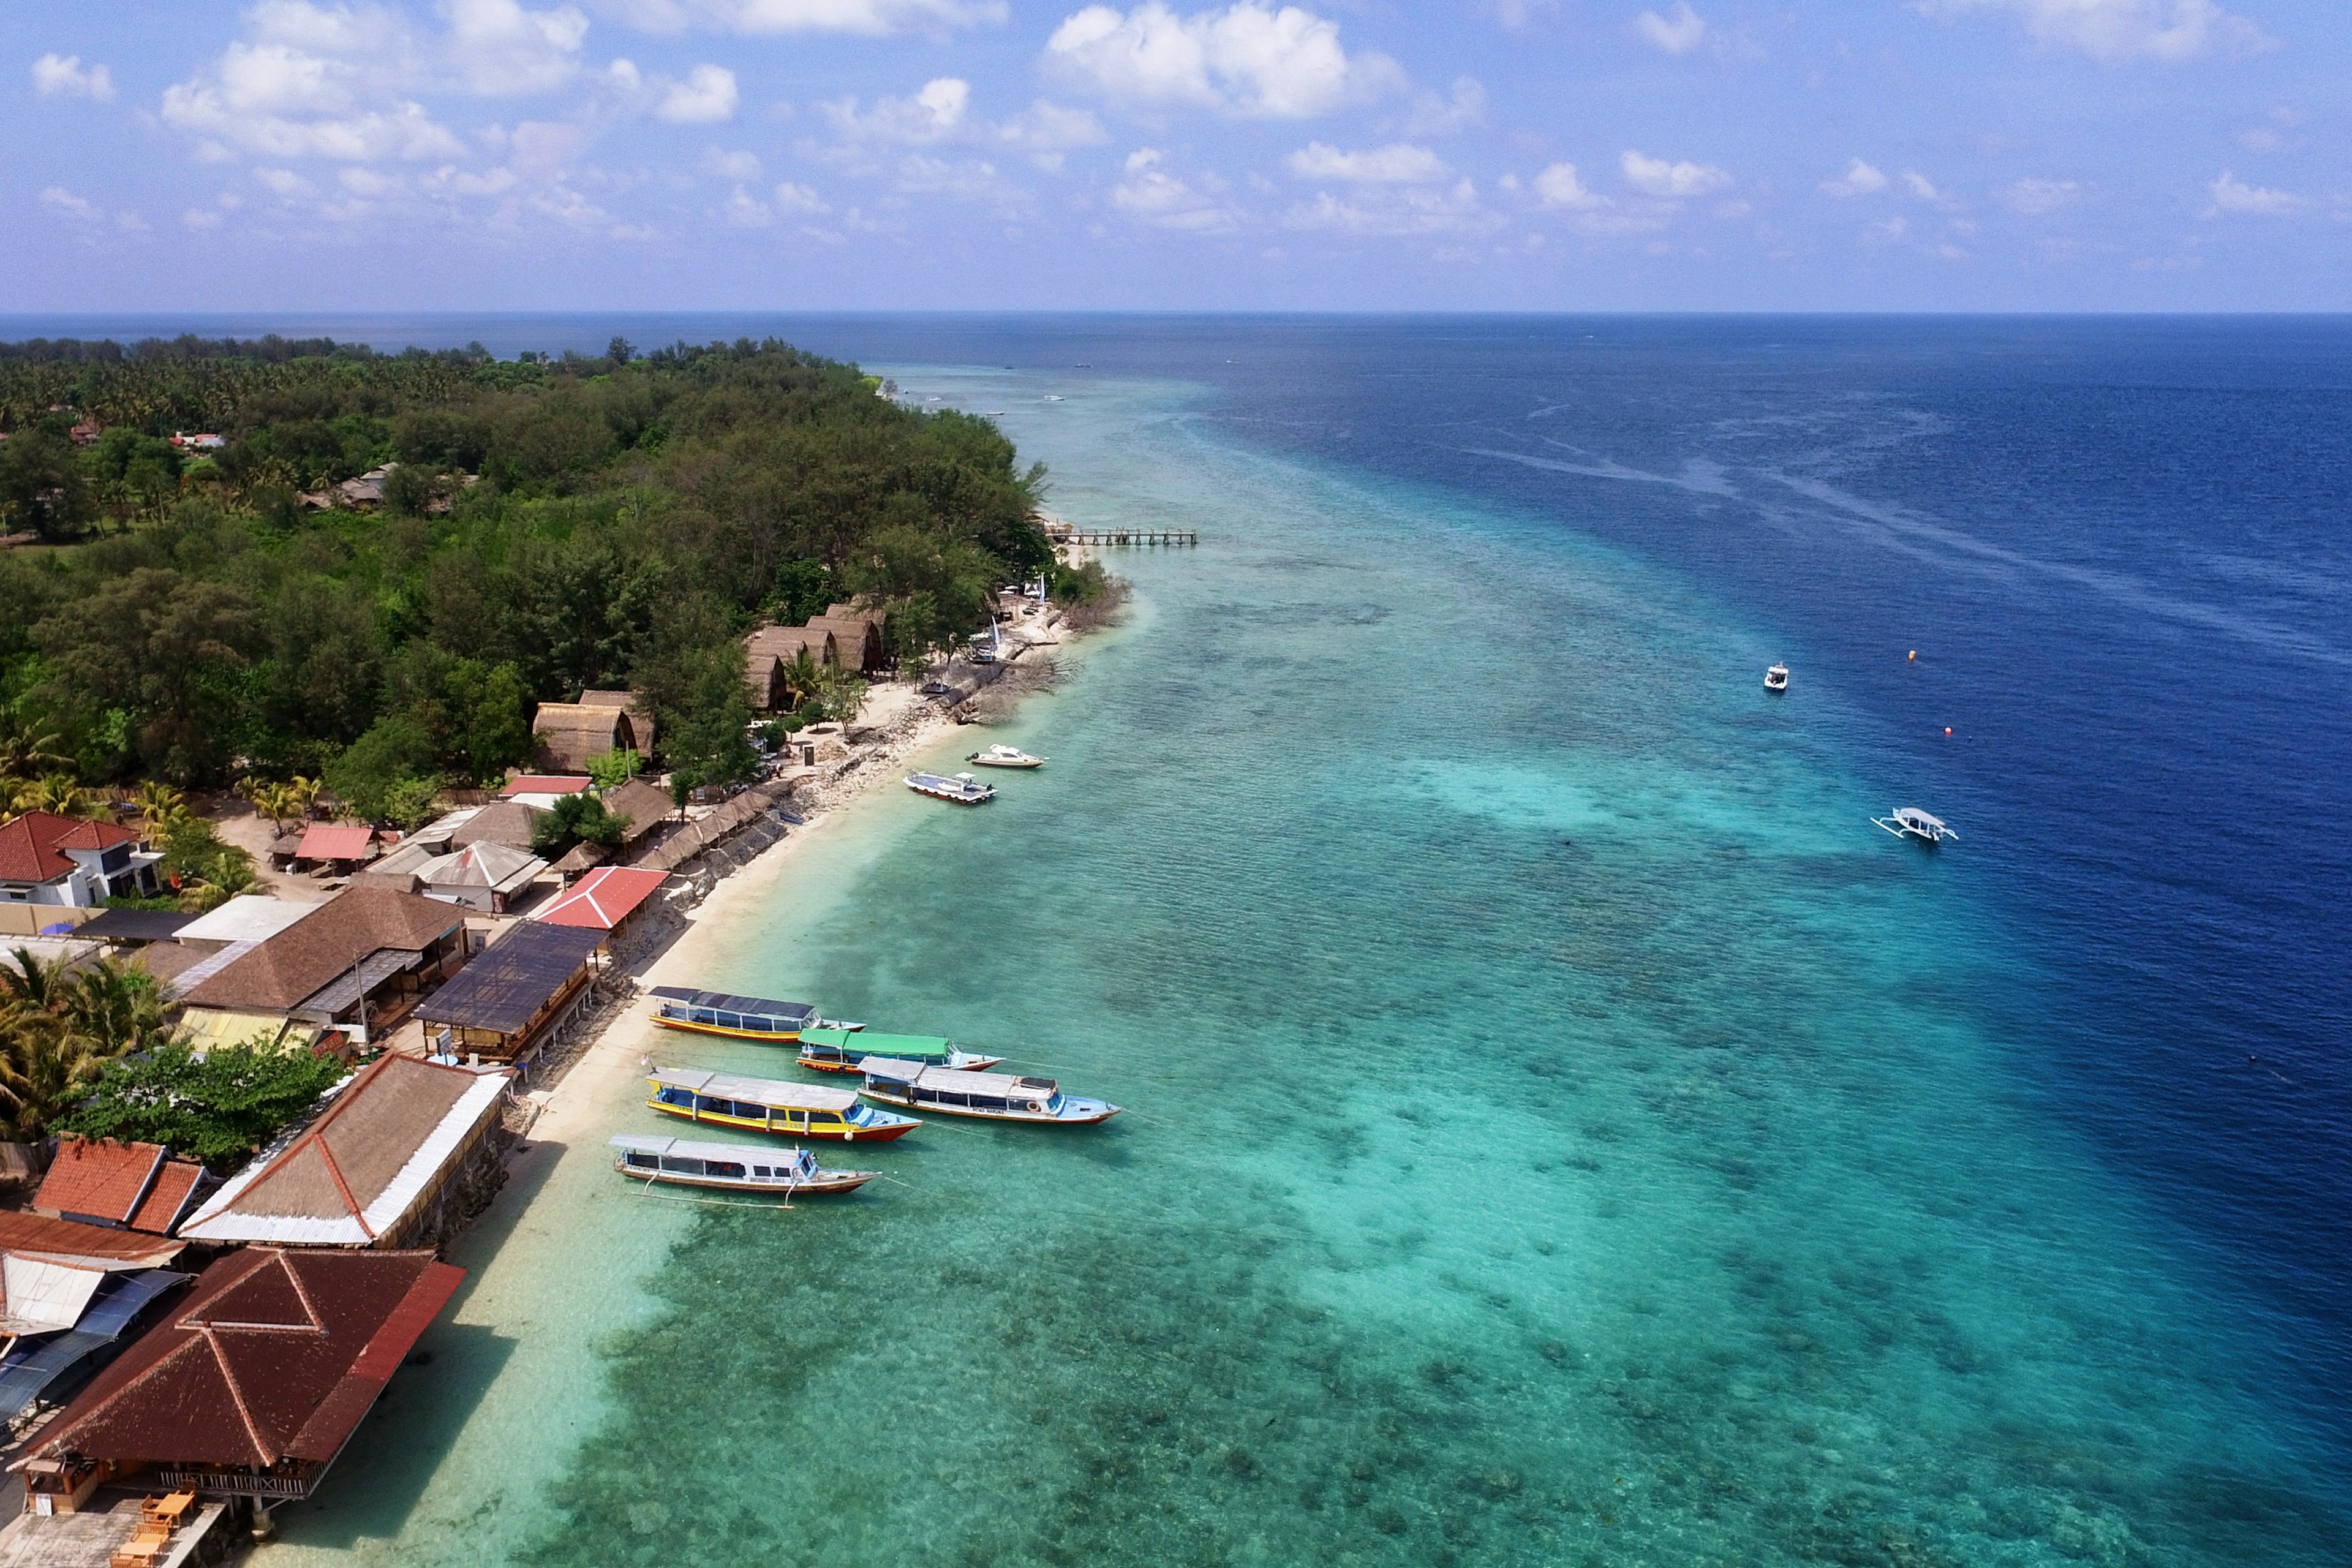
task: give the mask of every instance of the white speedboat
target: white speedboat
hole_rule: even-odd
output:
[[[967,756],[967,762],[979,765],[1001,768],[1034,769],[1042,766],[1046,760],[1003,744],[997,744]]]
[[[1895,836],[1910,837],[1932,847],[1947,839],[1957,839],[1957,833],[1940,819],[1919,808],[1906,805],[1896,809],[1887,817],[1871,819],[1875,825]]]
[[[1764,679],[1766,689],[1775,692],[1785,691],[1789,687],[1790,672],[1785,663],[1775,663],[1768,668]]]
[[[850,1192],[877,1177],[879,1172],[822,1169],[808,1151],[698,1142],[656,1135],[623,1134],[609,1141],[617,1151],[616,1170],[651,1184],[671,1184],[779,1195],[788,1200],[794,1195]]]
[[[949,776],[928,773],[918,773],[905,777],[906,785],[918,793],[961,805],[976,805],[993,798],[995,792],[992,786],[981,783],[970,773]]]

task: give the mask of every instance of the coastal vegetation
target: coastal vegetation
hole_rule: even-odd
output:
[[[437,788],[488,783],[530,756],[533,708],[599,687],[634,689],[657,721],[664,763],[692,784],[725,784],[754,769],[740,637],[763,618],[792,624],[849,599],[884,610],[892,658],[919,660],[982,623],[995,585],[1053,568],[1052,550],[1032,520],[1043,477],[984,419],[899,407],[856,370],[772,341],[675,346],[643,354],[617,338],[602,356],[495,358],[481,349],[386,354],[326,341],[184,339],[131,344],[37,341],[0,346],[0,516],[21,547],[0,552],[0,774],[103,791],[142,777],[195,788],[248,780],[248,792],[318,782],[358,815],[399,825],[422,820]],[[845,677],[811,670],[798,695],[818,712],[840,710]]]
[[[11,1139],[27,1142],[48,1134],[67,1109],[84,1098],[107,1064],[169,1038],[161,986],[144,970],[105,957],[74,971],[20,948],[0,963],[0,1117]]]
[[[260,1041],[210,1050],[200,1058],[186,1045],[166,1044],[141,1055],[110,1061],[78,1086],[70,1098],[81,1103],[49,1122],[51,1130],[89,1137],[162,1143],[218,1173],[231,1173],[280,1129],[298,1117],[349,1070],[335,1057],[272,1048]]]

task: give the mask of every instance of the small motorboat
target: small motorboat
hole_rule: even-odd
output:
[[[1910,837],[1932,847],[1947,839],[1957,839],[1957,833],[1939,818],[1919,808],[1906,806],[1897,808],[1887,817],[1874,817],[1872,822],[1899,837]]]
[[[1121,1108],[1108,1101],[1063,1094],[1053,1079],[963,1070],[869,1055],[859,1065],[866,1097],[911,1110],[1000,1121],[1045,1124],[1092,1125],[1119,1114]]]
[[[905,777],[906,785],[918,793],[960,805],[975,805],[993,798],[995,792],[992,786],[981,783],[971,773],[959,773],[951,777],[929,773],[918,773]]]
[[[819,1167],[814,1154],[803,1149],[782,1150],[693,1142],[656,1135],[623,1134],[609,1141],[618,1152],[614,1169],[648,1184],[679,1185],[791,1197],[851,1192],[880,1175],[878,1172],[829,1170]]]
[[[1066,400],[1062,395],[1046,395],[1043,400],[1048,403],[1059,403]]]
[[[1789,689],[1790,672],[1785,663],[1776,663],[1769,668],[1764,679],[1764,686],[1769,691],[1781,692]]]
[[[1046,760],[1003,744],[996,744],[966,756],[967,762],[984,766],[1018,769],[1034,769],[1042,766]]]
[[[963,1070],[979,1071],[1001,1066],[1003,1057],[977,1054],[958,1049],[945,1037],[855,1033],[862,1025],[840,1028],[817,1028],[803,1031],[800,1039],[799,1066],[815,1070],[836,1073],[856,1073],[866,1058],[878,1056]]]

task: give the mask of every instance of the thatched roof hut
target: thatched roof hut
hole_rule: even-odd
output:
[[[641,750],[634,718],[622,707],[562,703],[541,703],[533,722],[533,734],[540,764],[558,772],[583,773],[590,759],[620,750]]]

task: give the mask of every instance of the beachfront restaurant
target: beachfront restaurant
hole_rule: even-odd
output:
[[[276,933],[248,947],[230,946],[200,982],[189,984],[196,970],[182,974],[187,1008],[253,1018],[273,1018],[338,1030],[362,1044],[398,1025],[420,997],[462,964],[469,948],[464,911],[450,904],[385,888],[353,887],[309,910]]]
[[[28,1513],[67,1513],[89,1506],[103,1485],[122,1480],[149,1489],[267,1502],[310,1498],[423,1332],[447,1304],[466,1272],[420,1250],[341,1252],[255,1247],[230,1252],[207,1268],[176,1305],[92,1381],[9,1468],[25,1479]]]
[[[525,921],[517,923],[416,1009],[429,1040],[439,1040],[446,1055],[514,1064],[527,1062],[560,1028],[564,1021],[589,1005],[597,953],[608,938],[603,930]]]

